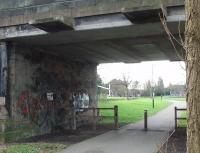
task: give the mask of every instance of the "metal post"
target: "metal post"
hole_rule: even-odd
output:
[[[154,87],[153,86],[154,82],[153,77],[154,73],[153,69],[154,71],[153,67],[154,68],[152,63],[152,81],[151,85],[152,95],[152,104],[153,110],[155,108],[154,99]]]
[[[154,96],[153,95],[152,102],[152,107],[155,108]]]
[[[175,107],[174,109],[175,115],[174,113],[175,121],[175,129],[177,129],[177,107]]]
[[[111,84],[109,84],[109,97],[111,97]]]
[[[146,109],[144,112],[144,130],[147,131],[148,129],[148,119],[147,121],[148,117],[148,113]]]
[[[114,119],[115,129],[118,129],[119,128],[118,117],[118,106],[116,104],[114,107]]]

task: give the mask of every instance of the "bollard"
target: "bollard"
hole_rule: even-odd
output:
[[[146,109],[144,112],[144,130],[147,131],[148,129],[148,123],[147,118],[148,120],[148,113]]]
[[[152,106],[154,110],[155,107],[155,103],[154,96],[152,100]]]
[[[174,117],[175,121],[175,129],[177,129],[177,107],[175,107],[174,110],[175,114],[174,115],[175,119]]]
[[[115,129],[118,129],[119,127],[118,114],[118,106],[114,106],[114,119]]]

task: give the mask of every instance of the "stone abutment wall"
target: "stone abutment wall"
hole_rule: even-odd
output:
[[[36,129],[32,135],[42,134],[51,132],[58,128],[70,129],[72,125],[70,116],[71,117],[74,110],[78,112],[78,107],[85,107],[96,106],[96,70],[97,64],[86,62],[78,62],[71,60],[67,60],[59,56],[40,51],[40,49],[29,46],[24,46],[22,45],[9,43],[7,49],[8,55],[7,92],[5,96],[7,105],[7,109],[9,113],[9,120],[16,122],[15,127],[22,122],[28,122],[29,126],[34,127],[30,130]],[[9,125],[9,128],[12,129],[13,125]]]

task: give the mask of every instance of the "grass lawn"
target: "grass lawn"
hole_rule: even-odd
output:
[[[155,100],[155,107],[153,110],[152,105],[152,99],[148,98],[139,98],[131,100],[119,99],[109,99],[105,101],[100,101],[98,105],[102,108],[111,108],[117,105],[119,110],[119,122],[122,123],[132,123],[140,120],[143,119],[144,114],[144,110],[148,110],[148,115],[151,116],[156,113],[170,105],[170,103],[166,101],[168,100],[163,99],[162,102],[160,97],[156,97]],[[113,111],[109,111],[105,110],[100,112],[102,116],[113,116]],[[113,119],[109,118],[111,119],[106,119],[101,122],[105,123],[113,123]]]
[[[179,120],[178,123],[178,127],[187,127],[187,120]],[[185,118],[187,117],[187,113],[186,112],[182,112],[180,117]]]
[[[61,151],[61,150],[66,148],[67,147],[66,145],[51,143],[29,143],[25,144],[14,144],[10,145],[0,148],[0,153],[53,153]]]

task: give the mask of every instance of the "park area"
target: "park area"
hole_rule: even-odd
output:
[[[137,98],[130,100],[128,100],[124,98],[114,98],[116,99],[111,98],[106,100],[101,100],[99,103],[99,107],[102,108],[111,108],[117,105],[119,110],[119,123],[122,124],[133,123],[142,119],[143,119],[144,115],[144,110],[147,110],[149,115],[151,116],[170,105],[170,102],[168,102],[167,98],[155,97],[154,102],[154,109],[153,106],[152,99],[150,98]],[[101,111],[101,113],[102,116],[113,116],[113,112],[109,111],[104,111],[105,110]],[[108,119],[107,121],[106,119],[102,122],[106,123],[110,123],[114,121]]]
[[[99,121],[97,130],[93,131],[90,125],[80,128],[76,131],[61,131],[54,133],[46,135],[34,137],[16,141],[17,142],[11,142],[6,145],[2,145],[0,149],[0,153],[55,153],[67,148],[72,145],[82,141],[96,136],[104,133],[108,131],[113,129],[113,111],[102,110],[100,113],[101,116],[107,116]],[[137,98],[129,100],[126,100],[126,98],[110,98],[106,100],[101,100],[98,104],[98,108],[112,108],[117,105],[118,107],[119,118],[119,122],[120,126],[122,126],[130,123],[134,123],[143,119],[144,115],[144,110],[148,110],[148,115],[151,116],[155,114],[163,109],[168,107],[172,103],[171,101],[175,100],[180,102],[184,101],[184,98],[175,98],[163,97],[161,100],[161,97],[155,97],[154,104],[154,109],[153,107],[151,98]]]

